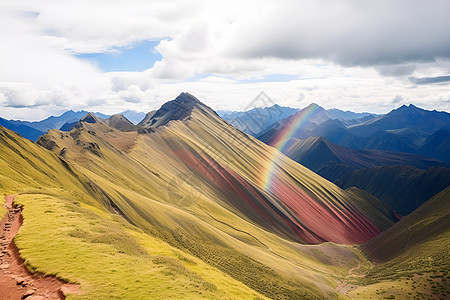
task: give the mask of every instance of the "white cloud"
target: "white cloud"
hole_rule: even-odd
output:
[[[261,91],[266,91],[278,104],[302,107],[314,101],[324,106],[363,111],[385,112],[404,102],[412,102],[425,108],[450,109],[448,85],[413,84],[408,78],[431,78],[450,75],[450,20],[447,16],[449,2],[433,0],[357,2],[352,0],[284,1],[161,1],[137,0],[131,1],[69,0],[20,0],[0,3],[0,97],[1,115],[5,117],[37,118],[66,109],[86,109],[112,113],[127,109],[152,110],[163,102],[172,99],[182,91],[189,91],[215,109],[241,109]],[[156,49],[163,58],[145,72],[115,72],[105,73],[92,63],[78,59],[74,54],[116,51],[115,47],[129,46],[143,40],[161,40]],[[289,75],[292,80],[284,82],[267,82],[266,78],[275,74]]]

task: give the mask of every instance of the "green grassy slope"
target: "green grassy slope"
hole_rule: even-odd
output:
[[[73,298],[98,299],[113,295],[123,298],[143,297],[220,298],[251,298],[264,297],[254,289],[274,298],[319,298],[326,294],[337,296],[333,290],[335,279],[333,274],[345,273],[347,266],[356,264],[359,258],[356,249],[343,246],[342,255],[351,257],[344,264],[338,263],[334,266],[327,266],[321,257],[325,257],[319,248],[313,255],[301,250],[304,246],[282,239],[270,233],[260,234],[275,247],[269,250],[248,233],[236,230],[207,216],[195,217],[182,209],[171,206],[133,192],[137,185],[121,189],[110,182],[102,182],[102,176],[77,171],[80,167],[71,167],[52,153],[7,130],[2,129],[1,160],[1,192],[9,194],[20,193],[16,201],[24,205],[24,224],[16,239],[21,254],[31,269],[59,276],[65,280],[80,283],[83,294]],[[135,216],[136,225],[146,224],[141,231],[137,226],[131,226],[120,217],[118,207],[113,201],[126,201],[125,197],[129,197],[145,210],[151,209],[153,213],[140,220]],[[105,192],[111,185],[117,189],[114,200]],[[154,217],[167,224],[154,228],[149,220],[155,221]],[[240,218],[234,216],[234,221],[229,219],[231,226],[239,226]],[[191,232],[200,232],[203,238],[194,237]],[[136,289],[141,283],[150,289]],[[148,273],[154,274],[153,278],[147,278]],[[162,245],[168,249],[161,252]],[[251,257],[241,252],[252,253]],[[239,247],[246,251],[235,251]],[[266,265],[277,265],[277,269]],[[254,230],[262,231],[253,225]],[[133,210],[135,215],[140,209]]]
[[[376,263],[359,282],[362,286],[358,287],[350,294],[354,296],[375,297],[392,295],[403,298],[416,299],[426,299],[430,298],[441,299],[447,299],[450,295],[450,254],[449,250],[450,232],[450,186],[425,203],[412,213],[374,239],[361,246],[364,252]]]
[[[217,269],[190,255],[170,246],[154,235],[149,235],[131,225],[116,213],[111,214],[102,202],[104,197],[89,180],[49,151],[0,126],[0,193],[19,194],[16,198],[16,202],[24,205],[24,222],[15,240],[21,256],[31,270],[54,275],[67,281],[79,283],[82,294],[69,297],[74,299],[149,298],[170,298],[176,296],[186,299],[249,298],[263,298],[263,296]]]
[[[337,297],[333,287],[337,284],[335,274],[345,274],[348,267],[355,266],[360,258],[352,247],[343,247],[340,256],[344,263],[338,259],[331,264],[327,252],[329,248],[315,247],[316,251],[310,251],[311,247],[299,244],[300,239],[288,224],[278,220],[279,215],[261,214],[257,205],[270,205],[283,209],[274,195],[262,189],[261,174],[276,150],[246,135],[232,127],[206,108],[194,107],[182,122],[158,113],[158,120],[172,119],[166,126],[150,128],[149,133],[141,134],[134,132],[122,133],[102,123],[83,123],[83,126],[70,132],[51,131],[38,142],[68,161],[91,181],[106,208],[121,215],[133,225],[183,251],[192,254],[262,294],[275,298],[288,297],[298,298],[305,297],[309,298],[329,296]],[[364,216],[360,195],[344,191],[286,157],[282,156],[277,177],[288,184],[288,188],[304,193],[331,211],[335,210],[344,215],[348,211]],[[351,238],[352,233],[342,232],[331,233],[337,228],[328,225],[328,217],[322,216],[320,226],[331,235]],[[359,230],[349,221],[345,228],[355,231]],[[258,203],[256,199],[266,199],[266,204]],[[377,214],[368,218],[378,218]]]
[[[380,263],[384,263],[388,261],[392,264],[395,259],[395,267],[399,268],[400,264],[409,263],[409,269],[420,271],[426,271],[445,264],[449,261],[447,241],[450,236],[450,186],[443,191],[431,199],[426,202],[419,208],[383,233],[362,246],[364,250],[370,258]],[[409,260],[419,255],[425,257],[428,262],[424,264]],[[433,244],[433,247],[427,247],[423,245]],[[423,255],[422,251],[428,251],[427,255]],[[428,257],[434,257],[430,261]],[[423,265],[424,269],[420,269]]]
[[[85,124],[86,128],[78,130],[76,135],[79,142],[73,140],[69,134],[63,136],[54,150],[59,153],[64,148],[73,150],[66,150],[63,156],[75,162],[78,169],[97,185],[104,196],[106,205],[111,201],[130,222],[145,231],[161,238],[171,244],[195,255],[205,261],[260,292],[275,298],[280,294],[295,296],[316,297],[324,294],[333,294],[333,273],[345,272],[346,265],[327,267],[322,260],[298,250],[306,247],[280,237],[251,222],[240,212],[228,204],[219,202],[222,195],[217,193],[214,187],[201,186],[203,192],[192,206],[179,205],[168,197],[168,188],[172,178],[180,172],[190,172],[189,168],[167,154],[167,148],[158,149],[155,145],[163,146],[167,143],[179,143],[185,148],[185,143],[178,142],[184,139],[189,141],[189,136],[173,137],[169,136],[171,128],[166,128],[161,135],[125,136],[101,124]],[[112,145],[121,144],[124,138],[128,138],[135,145],[125,153]],[[189,185],[180,187],[180,194],[190,194],[192,187],[192,181]],[[61,133],[52,130],[46,138],[60,137]],[[355,264],[358,257],[353,255],[353,259],[348,260],[349,265]],[[345,252],[352,252],[352,248],[345,248]],[[180,122],[177,126],[185,126]],[[92,143],[97,145],[94,150]],[[96,136],[92,134],[95,128]],[[318,282],[321,288],[316,287]]]

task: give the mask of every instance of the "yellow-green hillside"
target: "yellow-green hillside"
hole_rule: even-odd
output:
[[[74,299],[149,298],[170,298],[176,296],[186,299],[210,298],[263,298],[263,296],[215,268],[190,255],[170,246],[157,237],[146,234],[117,215],[109,213],[102,204],[103,196],[92,188],[93,184],[49,151],[0,126],[0,193],[17,194],[16,202],[24,205],[24,221],[15,241],[28,267],[32,270],[54,275],[67,281],[79,283],[82,294],[69,297]]]
[[[105,208],[124,217],[128,222],[152,236],[162,240],[186,253],[190,253],[258,292],[273,298],[292,298],[337,297],[334,287],[338,284],[336,278],[347,273],[349,268],[357,265],[361,257],[352,246],[313,246],[305,245],[299,230],[294,224],[303,222],[302,216],[308,217],[308,209],[302,214],[293,215],[288,203],[278,200],[278,194],[263,189],[261,175],[276,150],[235,129],[206,107],[195,107],[181,120],[172,119],[157,112],[158,122],[171,121],[161,126],[138,132],[121,132],[101,122],[84,122],[70,132],[51,131],[39,140],[39,144],[50,149],[68,162],[88,179]],[[354,233],[368,229],[357,224],[369,224],[380,216],[365,213],[370,211],[357,194],[344,191],[282,155],[276,176],[285,183],[287,191],[293,191],[310,202],[304,204],[323,210],[323,215],[315,220],[315,228],[346,241],[351,240]],[[380,212],[388,226],[393,223]],[[320,236],[314,229],[307,228],[313,235]],[[328,255],[330,251],[337,254],[332,258]]]
[[[441,299],[447,299],[450,294],[450,252],[449,248],[450,234],[450,186],[443,191],[426,202],[416,210],[377,237],[361,246],[365,253],[377,263],[367,271],[366,277],[357,281],[362,285],[349,294],[354,297],[372,298],[393,296],[411,299],[426,299],[430,298]]]

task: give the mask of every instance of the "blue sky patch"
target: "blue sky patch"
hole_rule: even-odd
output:
[[[160,53],[156,52],[155,48],[159,43],[161,41],[144,41],[130,46],[113,48],[114,52],[108,53],[98,53],[82,54],[76,55],[78,58],[94,62],[99,68],[105,72],[121,71],[136,72],[140,72],[152,67],[156,61],[163,59]]]

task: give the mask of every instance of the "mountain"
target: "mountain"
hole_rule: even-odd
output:
[[[359,281],[376,268],[354,243],[366,242],[393,225],[396,220],[392,211],[371,195],[355,188],[343,190],[258,140],[234,128],[192,95],[184,93],[148,117],[148,124],[136,131],[122,132],[108,125],[106,121],[87,113],[69,133],[51,129],[35,144],[0,126],[0,193],[17,194],[15,202],[23,206],[23,223],[14,241],[27,267],[36,272],[52,274],[65,281],[78,284],[82,294],[72,296],[88,299],[107,299],[112,295],[124,299],[156,298],[161,299],[185,298],[229,299],[344,299],[346,292],[338,287],[346,284],[348,276],[354,276],[352,290],[359,291],[367,287]],[[387,278],[376,287],[386,289],[398,281]],[[371,289],[367,299],[378,298],[378,290]],[[405,298],[412,289],[406,289],[401,296]]]
[[[103,118],[97,120],[100,122],[104,121],[109,125],[121,131],[133,131],[138,129],[138,127],[132,123],[129,119],[122,114],[115,114],[105,119]],[[78,124],[79,120],[72,122],[67,122],[58,130],[65,131],[69,131]],[[142,115],[139,113],[134,114],[134,111],[128,111],[127,114],[136,119],[137,117]],[[87,113],[80,118],[81,119],[85,118],[89,114],[94,114],[92,113]],[[96,112],[94,115],[99,116]]]
[[[143,127],[150,124],[149,121],[156,112],[156,110],[152,111],[146,114],[145,117],[136,125]]]
[[[59,116],[51,116],[43,120],[34,122],[24,121],[13,120],[12,122],[19,124],[23,124],[34,128],[43,132],[47,132],[48,130],[61,128],[66,122],[70,123],[71,122],[76,122],[81,118],[89,112],[85,111],[76,111],[70,110],[65,112]],[[110,116],[99,113],[96,113],[97,116],[101,118],[107,118]]]
[[[35,141],[42,135],[45,133],[41,131],[29,126],[16,122],[12,122],[2,118],[0,118],[0,125],[13,131],[28,139]]]
[[[353,186],[368,192],[378,198],[390,208],[405,216],[412,212],[427,200],[443,190],[450,185],[450,168],[438,167],[434,167],[423,170],[410,166],[382,166],[373,168],[357,170],[351,173],[345,174],[336,180],[335,183],[342,188],[347,188]]]
[[[90,179],[62,158],[11,131],[0,126],[0,192],[10,195],[21,192],[15,199],[15,203],[24,206],[22,214],[24,220],[19,232],[14,239],[14,243],[20,252],[20,257],[27,261],[26,265],[31,271],[45,274],[56,285],[58,280],[49,274],[57,274],[58,278],[78,284],[83,290],[82,297],[86,299],[108,299],[113,295],[125,299],[148,298],[162,298],[167,299],[182,295],[189,298],[205,297],[211,298],[243,297],[247,298],[264,297],[261,294],[192,255],[168,244],[154,231],[143,231],[122,217],[123,213],[115,203],[116,199],[105,193],[101,181]],[[167,205],[141,196],[137,202],[143,199],[154,208],[167,209]],[[0,275],[3,284],[12,275],[7,273],[9,267],[3,263]],[[308,292],[308,286],[302,286],[305,294],[313,296],[321,293],[312,286]],[[173,208],[174,216],[184,215],[182,211]],[[256,262],[248,259],[244,270]],[[199,226],[205,227],[205,223],[198,219]],[[231,259],[243,259],[236,254]],[[268,267],[260,271],[269,272]],[[298,288],[300,284],[292,282]],[[137,195],[127,195],[132,198]],[[3,207],[0,207],[3,216]],[[180,227],[178,233],[182,232]]]
[[[426,155],[437,158],[450,164],[450,130],[441,129],[436,132],[428,137],[423,144],[418,150],[417,152]]]
[[[78,122],[79,121],[75,121],[73,122],[67,122],[62,125],[61,128],[58,129],[61,131],[70,131]]]
[[[2,120],[0,124],[1,125],[18,133],[31,140],[35,141],[42,135],[49,130],[54,129],[61,129],[65,131],[69,131],[80,119],[88,113],[87,111],[74,111],[70,110],[65,112],[59,116],[51,116],[43,120],[39,121],[32,122],[28,121],[12,120],[8,120],[0,119]],[[98,117],[107,119],[110,116],[100,113],[95,113]]]
[[[367,288],[356,289],[353,294],[366,299],[365,292],[376,286],[380,287],[379,282],[391,281],[395,289],[386,292],[385,297],[391,294],[400,298],[404,298],[405,292],[402,296],[402,290],[410,290],[409,298],[416,295],[421,298],[447,299],[450,292],[446,275],[450,271],[448,247],[450,235],[450,192],[450,186],[424,203],[416,210],[387,230],[361,247],[367,256],[377,263],[372,270],[370,270],[363,281]],[[386,288],[381,293],[385,293]]]
[[[288,139],[294,138],[298,140],[303,140],[309,137],[317,137],[321,136],[334,143],[353,149],[372,149],[421,154],[426,154],[440,160],[448,162],[449,159],[445,153],[446,149],[444,142],[440,152],[432,151],[433,146],[420,150],[425,144],[427,140],[433,133],[450,128],[450,114],[445,112],[430,111],[418,108],[413,105],[399,107],[386,115],[373,118],[369,116],[369,120],[359,119],[357,123],[346,120],[330,119],[324,119],[320,122],[314,121],[315,115],[305,114],[297,124],[289,118],[280,121],[274,126],[258,136],[260,140],[270,145],[276,140],[278,141],[287,129],[291,130],[291,134],[284,137],[282,143],[294,143]],[[436,139],[433,143],[440,143]]]
[[[152,129],[158,132],[162,130],[170,130],[170,126],[166,129],[165,125],[170,124],[175,121],[187,121],[192,128],[183,128],[184,132],[177,133],[193,140],[188,143],[189,139],[183,138],[178,139],[183,141],[190,146],[186,149],[185,145],[177,143],[176,152],[173,154],[184,162],[184,164],[190,165],[194,163],[205,154],[201,153],[191,154],[192,150],[190,144],[203,144],[203,147],[214,154],[221,153],[222,155],[223,149],[232,149],[237,147],[230,144],[229,140],[239,144],[247,143],[253,147],[266,147],[262,144],[254,144],[254,141],[248,141],[248,137],[244,136],[239,131],[233,130],[239,137],[229,137],[227,133],[233,128],[222,121],[213,110],[203,104],[197,99],[191,95],[183,92],[179,97],[164,104],[149,120],[148,124],[144,128]],[[230,171],[222,170],[222,166],[216,171],[212,173],[219,172],[223,178],[220,180],[226,180],[221,184],[225,186],[230,185],[223,193],[228,194],[228,205],[236,206],[242,213],[246,213],[256,222],[261,224],[261,226],[266,226],[261,218],[261,215],[257,214],[249,209],[248,204],[238,203],[234,203],[236,194],[228,192],[236,189],[233,184],[241,185],[242,183],[235,182],[231,179],[233,174],[238,171],[243,174],[248,172],[254,168],[246,162],[241,162],[242,158],[238,156],[226,164],[232,166],[239,162],[239,166],[233,167],[237,170]],[[318,224],[316,229],[322,233],[314,233],[314,230],[306,235],[294,228],[298,225],[294,225],[293,229],[286,232],[293,238],[299,241],[306,239],[308,243],[315,243],[320,240],[327,240],[328,238],[322,237],[323,234],[336,241],[341,237],[335,234],[332,235],[323,231]],[[89,131],[96,132],[96,137],[103,137],[107,140],[110,138],[108,133],[101,121],[95,120],[94,115],[82,119],[80,123],[83,128],[88,128]],[[250,199],[267,202],[272,202],[279,198],[284,202],[283,207],[293,200],[290,195],[285,195],[286,191],[277,190],[275,193],[280,195],[276,199],[272,199],[273,195],[268,194],[269,198],[259,194],[261,188],[254,190],[255,186],[250,194],[255,193],[260,196],[254,199],[252,197]],[[72,146],[65,144],[69,142],[65,140],[60,140],[59,135],[52,134],[44,136],[42,140],[47,139],[53,140],[54,144],[58,146],[56,152],[63,148],[70,149]],[[267,158],[259,157],[269,150],[256,149],[253,151],[262,153],[254,157],[248,158],[248,162],[256,160],[267,161]],[[276,223],[271,226],[272,230],[280,230],[280,232],[286,231],[284,223]],[[215,135],[225,144],[212,145],[206,141],[212,140]],[[77,141],[72,143],[79,145],[87,144],[89,145],[94,144],[101,145],[104,141],[89,142]],[[175,150],[169,149],[159,149],[147,150],[148,152],[155,153],[159,151],[166,153],[171,153]],[[253,178],[252,182],[258,182],[259,170],[254,170]],[[89,127],[89,124],[102,124],[95,130]],[[296,207],[291,207],[291,214],[296,215]],[[101,157],[101,146],[99,150],[95,146],[97,155]],[[156,143],[160,148],[165,146],[165,143]],[[185,154],[181,155],[178,148],[184,149]],[[342,235],[343,241],[347,240],[350,236],[347,232],[345,239]],[[309,176],[316,176],[311,172],[305,169],[303,171],[309,172]],[[294,189],[290,193],[304,193]],[[191,137],[191,131],[195,133],[195,138]],[[204,184],[210,186],[212,183],[208,181]],[[98,132],[106,131],[103,135]],[[302,223],[308,222],[305,220],[301,220]],[[315,177],[321,181],[323,180],[319,177]],[[205,137],[201,136],[202,130]],[[194,120],[194,114],[198,118]],[[365,234],[363,229],[363,232],[357,235]],[[336,217],[330,216],[331,220]],[[136,143],[135,138],[132,143]],[[206,163],[201,161],[201,165]],[[144,139],[145,135],[140,136]],[[150,134],[149,137],[155,136]],[[54,146],[51,150],[55,150]],[[246,175],[247,178],[251,175]],[[202,166],[204,168],[209,166]],[[220,149],[215,149],[217,147]]]
[[[343,175],[359,169],[364,169],[387,165],[410,165],[421,169],[425,169],[434,166],[447,166],[449,165],[435,159],[415,154],[377,150],[364,149],[356,150],[335,144],[322,137],[311,137],[305,140],[292,139],[288,145],[284,152],[287,156],[312,170],[316,173],[333,182]]]
[[[188,93],[181,93],[176,99],[169,101],[161,106],[161,108],[154,113],[146,124],[142,124],[140,125],[146,128],[156,128],[165,125],[169,122],[175,120],[182,120],[188,118],[191,114],[194,109],[197,109],[206,114],[212,114],[217,115],[212,109],[206,106],[197,99]]]
[[[112,212],[116,211],[128,223],[176,248],[182,253],[188,253],[260,293],[272,298],[313,298],[334,297],[334,288],[328,283],[331,277],[317,270],[327,270],[329,263],[339,269],[342,264],[334,260],[330,262],[324,252],[337,248],[339,258],[347,254],[352,265],[356,265],[357,255],[350,254],[352,248],[332,244],[318,245],[325,241],[347,244],[360,243],[368,240],[396,222],[387,208],[381,209],[364,200],[364,196],[343,190],[250,136],[232,127],[212,110],[190,94],[182,93],[179,97],[166,103],[150,117],[144,131],[121,132],[102,122],[89,122],[90,118],[83,120],[69,134],[51,130],[37,142],[61,157],[93,183],[104,197],[103,204]],[[273,159],[278,167],[272,170]],[[375,223],[383,225],[380,229]]]
[[[298,112],[299,109],[288,107],[283,107],[276,104],[272,106],[263,108],[258,107],[245,111],[218,111],[219,116],[220,116],[234,126],[244,132],[254,136],[258,136],[268,130],[278,122],[291,116]],[[338,119],[344,121],[347,125],[351,124],[352,125],[364,122],[376,117],[376,115],[369,113],[356,113],[349,111],[344,111],[337,109],[327,109],[326,112],[327,117],[331,119]],[[310,105],[319,107],[316,103]]]
[[[376,131],[397,130],[405,128],[424,133],[430,135],[442,128],[449,126],[450,122],[450,114],[445,112],[431,111],[421,109],[411,104],[408,106],[404,105],[397,109],[393,110],[384,116],[356,125],[349,127],[349,130],[354,134],[358,136],[367,136],[371,135]]]
[[[293,131],[290,137],[294,137],[298,139],[304,139],[311,136],[314,129],[321,124],[329,119],[326,110],[316,104],[313,103],[293,115],[274,124],[264,133],[258,136],[259,139],[267,144],[272,145],[279,141],[279,136],[289,130]]]
[[[405,217],[398,223],[391,227],[383,233],[363,245],[363,249],[374,260],[378,262],[385,262],[399,256],[406,256],[404,251],[411,251],[411,247],[417,247],[426,242],[438,238],[443,234],[450,235],[450,200],[450,187],[448,187],[424,203],[417,209],[409,215]],[[434,251],[437,249],[428,249]]]
[[[219,114],[223,119],[227,121],[235,127],[244,132],[251,135],[256,136],[261,133],[265,131],[272,125],[278,121],[286,118],[296,113],[298,109],[287,107],[283,107],[275,104],[275,105],[268,107],[261,108],[257,107],[244,112],[236,111],[223,111]]]
[[[115,114],[117,115],[113,115],[105,121],[108,125],[112,127],[121,131],[127,132],[130,131],[137,131],[138,127],[131,122],[124,116],[120,114]]]

